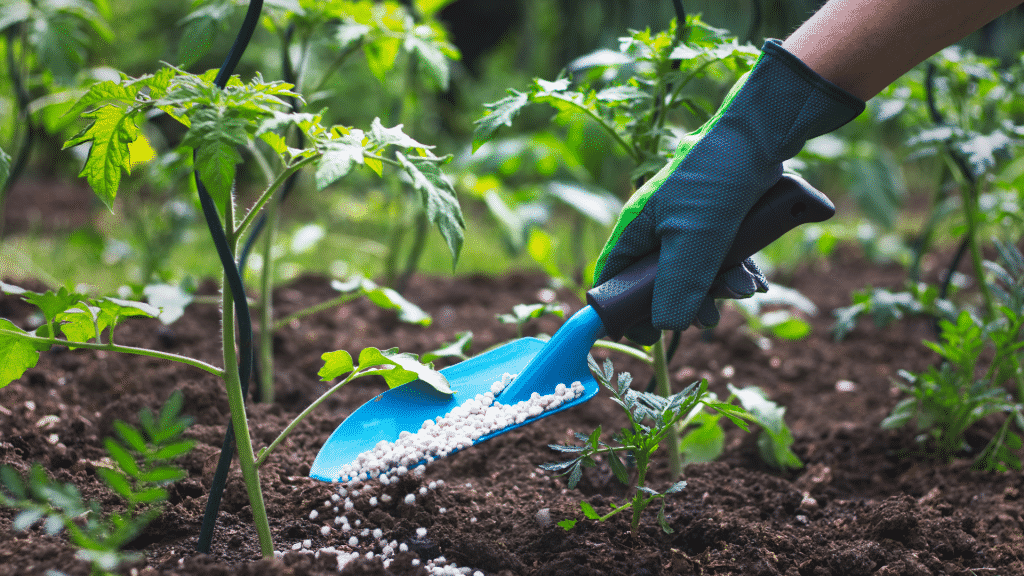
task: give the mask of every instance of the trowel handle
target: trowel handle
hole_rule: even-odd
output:
[[[755,203],[741,223],[732,245],[720,268],[719,273],[734,267],[798,225],[827,220],[835,213],[835,207],[827,197],[800,177],[786,174]],[[653,295],[659,252],[655,251],[632,265],[609,280],[587,292],[587,300],[601,318],[609,339],[618,340],[630,327],[650,320]]]

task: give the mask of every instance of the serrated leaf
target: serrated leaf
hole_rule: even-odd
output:
[[[193,301],[193,295],[178,286],[167,284],[152,284],[144,287],[143,292],[149,303],[159,311],[157,316],[163,324],[170,325],[183,316],[185,308]]]
[[[620,482],[628,485],[629,482],[628,473],[625,466],[620,459],[617,453],[613,449],[608,456],[609,463],[613,472],[613,473]]]
[[[382,366],[393,368],[368,372],[364,374],[377,374],[383,377],[390,389],[417,379],[422,380],[443,394],[454,394],[445,377],[430,364],[421,363],[415,355],[398,352],[397,348],[382,351],[376,348],[370,347],[362,350],[359,356],[359,369],[362,374],[365,367]]]
[[[590,435],[587,441],[595,451],[599,448],[600,437],[602,428],[601,428],[600,424]]]
[[[536,303],[538,304],[517,304],[513,306],[513,310],[511,314],[504,313],[497,315],[497,319],[502,323],[507,324],[523,324],[529,320],[539,318],[548,314],[554,315],[563,318],[565,313],[560,304],[556,304]]]
[[[665,511],[665,505],[664,500],[659,511],[657,518],[659,525],[666,534],[670,534],[674,533],[674,529],[670,525],[664,513]]]
[[[407,300],[394,290],[390,288],[376,286],[372,289],[363,292],[369,300],[380,308],[397,310],[399,319],[403,322],[425,326],[429,326],[432,322],[432,317],[419,307]]]
[[[588,448],[581,446],[565,445],[549,444],[548,447],[553,450],[566,453],[579,453],[584,451]]]
[[[567,531],[571,530],[576,524],[578,520],[570,519],[566,519],[557,523],[556,525],[561,528]]]
[[[438,88],[442,90],[447,90],[449,86],[449,72],[448,63],[444,53],[438,45],[436,40],[420,37],[414,34],[409,34],[405,40],[405,50],[419,56],[422,67],[425,71],[426,75],[432,79]]]
[[[489,111],[483,117],[475,121],[472,149],[474,153],[486,142],[491,139],[494,132],[502,125],[511,126],[512,121],[529,102],[529,94],[509,89],[509,96],[493,103],[485,104],[485,108]]]
[[[0,387],[4,387],[14,380],[20,378],[26,370],[35,366],[39,358],[39,347],[26,339],[16,335],[0,334],[0,356],[3,360],[0,364]],[[17,334],[28,334],[6,319],[0,318],[0,329],[12,331]]]
[[[102,315],[99,307],[84,304],[68,309],[56,316],[55,320],[61,323],[61,329],[70,342],[87,342],[97,337],[97,330],[101,333],[107,328],[109,319],[106,315]]]
[[[236,147],[247,145],[246,121],[236,116],[233,111],[220,107],[197,107],[188,112],[191,125],[181,144],[192,148],[195,153],[195,165],[201,179],[212,197],[219,206],[225,206],[230,199],[232,186],[235,176],[235,166],[243,161]]]
[[[558,472],[566,470],[575,464],[575,460],[563,462],[553,463],[544,463],[539,465],[539,467],[545,470],[554,472]]]
[[[406,134],[402,129],[403,125],[399,124],[391,128],[384,127],[379,117],[372,120],[370,131],[368,135],[371,143],[376,147],[396,146],[402,148],[411,148],[425,150],[434,148],[434,146],[422,144]]]
[[[582,476],[582,463],[577,460],[571,470],[568,482],[569,489],[575,489],[579,482]]]
[[[95,193],[111,212],[123,172],[130,175],[131,169],[129,144],[138,138],[140,131],[135,122],[136,110],[132,108],[122,108],[111,104],[81,115],[93,121],[88,126],[72,139],[65,143],[64,149],[87,142],[92,142],[84,167],[78,176],[85,177]]]
[[[354,131],[339,138],[321,143],[322,155],[317,164],[315,178],[318,191],[324,189],[349,173],[356,164],[362,164],[364,160],[364,148],[362,140],[363,136],[361,131]]]
[[[648,487],[644,486],[639,486],[638,485],[637,490],[645,493],[651,496],[659,496],[660,494],[656,491]]]
[[[666,490],[665,494],[673,494],[678,492],[684,489],[687,485],[687,481],[679,481],[674,483],[670,488]]]
[[[453,265],[457,262],[464,239],[465,223],[454,186],[449,178],[441,172],[440,163],[447,160],[429,157],[408,156],[396,151],[396,156],[415,189],[419,192],[419,200],[430,222],[436,225],[452,254]]]
[[[599,520],[601,516],[595,510],[592,505],[585,501],[581,501],[580,506],[584,514],[588,519],[595,520]]]
[[[354,368],[353,360],[350,354],[344,350],[323,353],[321,357],[324,361],[324,365],[318,373],[322,381],[329,381],[351,372]]]
[[[196,441],[192,439],[188,439],[168,444],[158,449],[153,456],[154,460],[170,460],[188,453],[196,446]]]

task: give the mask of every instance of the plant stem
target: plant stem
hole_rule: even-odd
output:
[[[344,294],[337,297],[315,305],[305,308],[274,321],[271,330],[274,331],[284,327],[293,321],[339,305],[347,302],[359,297],[359,294]]]
[[[426,238],[429,231],[429,221],[425,210],[419,210],[414,218],[414,234],[412,243],[406,256],[406,262],[404,270],[398,278],[395,283],[394,289],[400,294],[405,291],[412,276],[415,272],[426,245]]]
[[[73,342],[57,338],[49,338],[37,336],[18,331],[6,329],[0,329],[0,335],[12,336],[24,339],[38,344],[66,346],[70,348],[81,348],[93,350],[99,350],[139,355],[169,360],[192,366],[200,369],[219,377],[224,377],[224,370],[194,358],[179,355],[171,353],[148,349],[114,344],[99,344],[92,342]]]
[[[985,319],[990,320],[996,316],[996,308],[984,276],[984,268],[980,249],[977,238],[977,207],[978,189],[976,181],[972,178],[969,185],[962,188],[964,214],[967,221],[967,232],[972,262],[976,280],[983,299],[985,310]]]
[[[261,450],[258,457],[255,461],[255,466],[261,466],[266,460],[269,455],[294,429],[303,420],[316,408],[341,387],[356,377],[357,373],[354,370],[350,375],[328,390],[313,402],[291,421],[287,427],[265,448]]]
[[[317,153],[306,157],[290,165],[276,177],[272,183],[267,187],[253,206],[251,207],[237,227],[229,228],[234,237],[241,237],[245,232],[253,223],[257,215],[276,190],[280,188],[287,179],[290,176],[306,165],[320,158],[321,154]]]
[[[657,386],[657,393],[666,399],[672,394],[665,353],[663,332],[661,338],[652,346],[651,351],[653,358],[653,368]],[[666,433],[669,469],[673,481],[681,475],[682,469],[682,461],[680,453],[680,439],[678,430],[676,426],[669,426]]]
[[[230,290],[224,289],[222,301],[222,336],[225,371],[224,378],[241,471],[250,501],[250,506],[259,541],[261,553],[264,557],[272,557],[275,551],[257,469],[255,464],[238,367],[238,361],[235,349],[234,318],[234,303]]]
[[[261,273],[260,298],[261,309],[260,320],[259,345],[260,370],[257,372],[261,394],[260,398],[263,403],[273,403],[274,399],[273,340],[273,316],[272,295],[274,262],[272,254],[272,250],[277,231],[280,209],[280,201],[270,202],[267,208],[267,218],[264,242],[263,259],[263,265]]]
[[[600,339],[595,342],[594,347],[607,349],[622,353],[641,361],[652,367],[655,362],[653,358],[642,350],[633,347],[626,344]]]

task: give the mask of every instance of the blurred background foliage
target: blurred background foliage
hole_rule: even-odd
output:
[[[622,52],[621,39],[636,31],[664,32],[676,14],[672,3],[617,0],[417,0],[413,2],[312,2],[305,0],[266,0],[263,21],[238,70],[244,79],[259,71],[267,80],[294,76],[305,99],[304,111],[325,113],[324,122],[366,127],[376,117],[455,158],[446,170],[453,175],[468,222],[466,244],[455,273],[497,273],[536,267],[568,281],[584,282],[586,264],[596,256],[620,203],[634,190],[637,166],[596,123],[542,106],[528,107],[474,154],[473,133],[488,104],[530,89],[536,79],[555,82],[567,68]],[[868,111],[836,133],[815,140],[790,164],[837,201],[843,213],[834,223],[793,233],[767,252],[769,266],[791,267],[804,256],[827,257],[838,241],[859,242],[870,256],[918,266],[928,247],[955,245],[967,225],[959,214],[957,187],[974,186],[986,233],[1019,240],[1024,157],[1020,155],[1024,109],[1020,88],[1024,66],[1024,9],[1019,7],[907,75],[869,103]],[[30,181],[75,182],[85,151],[60,147],[82,124],[63,113],[95,80],[150,73],[164,61],[197,72],[220,66],[247,5],[235,0],[160,2],[116,0],[0,0],[0,148],[12,156],[13,187]],[[175,284],[219,270],[195,218],[186,158],[175,152],[182,131],[166,118],[154,117],[133,149],[133,174],[113,214],[103,209],[83,185],[80,200],[95,209],[89,226],[53,233],[38,216],[26,226],[3,231],[0,274],[60,283],[67,270],[104,291],[158,279]],[[317,194],[311,181],[302,180],[284,205],[277,249],[283,260],[276,272],[283,280],[305,270],[339,275],[355,271],[374,276],[385,275],[396,222],[412,227],[415,215],[405,213],[390,182],[364,174]],[[824,2],[813,0],[686,0],[683,7],[740,44],[759,48],[766,37],[785,37]],[[696,129],[742,70],[725,68],[701,78],[694,86],[702,99],[696,108],[674,110],[670,128],[679,132]],[[431,273],[452,272],[444,243],[434,234],[425,248],[418,268]],[[239,195],[253,194],[264,182],[255,157],[240,171]],[[578,73],[572,79],[598,86],[603,77]]]

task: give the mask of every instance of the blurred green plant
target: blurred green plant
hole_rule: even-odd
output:
[[[91,81],[85,70],[87,55],[96,38],[106,42],[113,41],[114,34],[107,22],[111,16],[107,0],[5,0],[0,11],[0,31],[5,43],[0,51],[6,61],[0,83],[6,93],[0,96],[0,107],[15,113],[6,115],[0,134],[10,134],[13,159],[0,180],[0,214],[3,213],[9,191],[27,167],[32,150],[46,133],[59,135],[68,122],[60,119],[74,99],[79,83]],[[52,156],[58,149],[55,144],[49,152]],[[4,220],[0,217],[0,237]]]
[[[145,527],[158,518],[168,497],[167,486],[186,477],[186,471],[172,464],[173,460],[189,453],[197,442],[181,437],[191,423],[191,418],[180,415],[184,400],[181,391],[174,391],[157,415],[145,407],[139,414],[141,429],[118,419],[114,424],[119,439],[107,437],[105,445],[108,456],[107,463],[97,466],[96,473],[105,485],[125,502],[125,511],[105,514],[97,501],[85,501],[76,485],[52,480],[40,464],[34,464],[26,477],[9,465],[0,466],[0,504],[20,510],[13,522],[13,528],[22,532],[41,520],[46,533],[53,535],[66,529],[73,544],[79,548],[77,557],[90,563],[93,575],[113,575],[125,563],[138,559],[142,554],[124,552],[123,548],[139,535]]]
[[[1002,417],[999,429],[988,443],[975,457],[974,467],[988,470],[1022,470],[1019,452],[1023,445],[1020,433],[1024,433],[1024,298],[1024,256],[1011,245],[995,242],[1003,263],[986,262],[991,292],[998,303],[999,317],[986,321],[966,310],[960,311],[954,320],[942,320],[939,342],[926,341],[925,345],[943,357],[941,365],[918,374],[900,370],[900,375],[907,383],[897,382],[898,387],[909,396],[898,403],[881,425],[890,429],[906,426],[913,420],[921,434],[917,439],[937,457],[948,460],[959,454],[974,452],[965,439],[966,431],[987,417]]]

